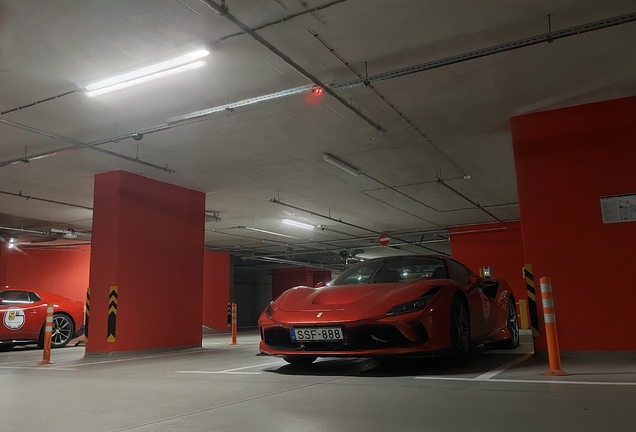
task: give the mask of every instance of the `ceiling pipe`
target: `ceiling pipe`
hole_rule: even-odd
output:
[[[378,74],[341,84],[332,86],[333,90],[350,89],[371,83],[400,77],[467,61],[490,56],[500,53],[519,49],[543,43],[550,43],[557,40],[629,23],[636,21],[636,12],[579,25],[526,38],[452,56],[441,59]]]
[[[231,236],[244,238],[257,241],[263,243],[269,243],[281,247],[296,247],[300,246],[306,249],[311,249],[315,251],[315,253],[319,253],[323,251],[323,249],[313,248],[307,245],[322,244],[328,246],[335,247],[336,245],[331,244],[323,242],[315,241],[304,243],[302,244],[287,242],[273,240],[238,234],[224,232],[218,229],[213,229],[211,230],[206,230],[206,232],[211,232],[219,234]],[[231,227],[225,229],[230,229],[245,228],[245,227],[240,226],[238,227]]]
[[[467,207],[452,209],[448,209],[444,210],[438,209],[430,205],[428,205],[430,209],[436,212],[441,213],[450,213],[469,210],[473,210],[475,207]],[[434,180],[429,180],[420,182],[407,184],[403,185],[393,186],[393,188],[401,188],[424,185],[429,184],[436,183],[437,179],[432,179]],[[386,189],[392,190],[393,189],[384,187],[382,188],[370,189],[361,191],[362,194],[370,198],[383,202],[378,199],[369,193],[371,192],[380,191],[388,190]],[[518,206],[519,202],[510,202],[508,203],[504,203],[494,204],[483,206],[485,208],[498,208],[503,207]],[[445,181],[458,180],[469,180],[462,177],[454,177],[445,180]]]
[[[343,250],[361,250],[366,251],[372,249],[386,248],[384,246],[363,244],[363,245],[341,247],[332,249],[326,249],[321,251],[320,253],[331,254],[340,257],[339,252]],[[412,246],[422,244],[443,243],[448,242],[448,239],[434,239],[430,240],[418,241],[392,244],[388,247]],[[278,253],[270,252],[266,252],[261,255],[237,255],[237,257],[249,257],[253,256],[264,257],[278,257],[285,254],[284,252]],[[318,253],[314,251],[294,251],[293,256],[307,255],[314,255]]]
[[[344,2],[349,0],[336,0],[310,9],[306,9],[301,12],[290,14],[279,20],[274,21],[255,27],[250,30],[254,31],[258,31],[266,28],[272,26],[280,24],[297,17],[307,14],[312,14],[320,10],[325,9]],[[239,32],[222,37],[211,45],[215,45],[221,42],[231,38],[246,34],[243,32]]]
[[[91,150],[97,152],[146,166],[152,168],[158,169],[171,174],[175,172],[174,170],[170,169],[167,165],[164,167],[157,165],[138,159],[100,148],[74,140],[25,125],[7,120],[3,119],[0,119],[0,123],[16,128],[30,132],[53,139]]]
[[[343,221],[339,219],[332,218],[332,217],[298,207],[290,204],[284,203],[280,201],[275,198],[271,198],[270,202],[277,204],[300,211],[329,220],[348,226],[365,231],[379,235],[383,233],[381,232]],[[414,244],[415,246],[444,255],[449,255],[441,251],[423,246],[422,245]],[[392,237],[396,240],[403,242],[408,243],[408,241],[397,237]]]
[[[350,104],[337,94],[329,87],[312,74],[292,60],[292,59],[263,38],[257,33],[235,17],[224,4],[219,4],[211,0],[200,0],[220,15],[240,28],[243,32],[251,37],[260,44],[266,48],[290,66],[299,73],[311,81],[316,85],[324,89],[324,91],[338,101],[342,105],[378,131],[382,132],[383,130],[380,126],[356,108]]]
[[[435,143],[401,111],[392,103],[374,86],[369,82],[365,82],[365,85],[371,90],[392,110],[401,118],[419,135],[440,154],[454,167],[464,176],[468,174],[459,166],[459,164],[454,160],[443,150]],[[306,30],[341,62],[345,66],[360,79],[364,80],[365,79],[360,72],[345,59],[332,47],[322,38],[316,33],[309,29]],[[366,68],[366,61],[365,63],[365,70]]]
[[[0,115],[4,115],[13,112],[21,110],[35,106],[46,102],[64,97],[71,94],[79,93],[83,93],[83,90],[77,89],[75,90],[67,91],[67,92],[54,96],[31,103],[1,112],[0,111]]]
[[[391,79],[406,75],[425,71],[503,52],[511,51],[544,42],[550,42],[551,34],[556,39],[573,36],[582,33],[599,30],[636,21],[636,13],[632,13],[595,22],[584,24],[559,31],[549,33],[485,48],[475,51],[464,53],[414,66],[382,73],[368,77],[363,80],[357,80],[331,86],[330,89],[341,90],[365,85],[365,81],[372,82]],[[195,123],[182,122],[178,121],[141,129],[135,132],[92,141],[86,144],[93,147],[108,143],[121,141],[132,138],[141,134],[148,134],[172,129],[177,127]],[[0,167],[6,166],[58,155],[84,148],[78,144],[69,147],[43,152],[29,156],[0,162]],[[253,98],[255,104],[262,100],[271,100],[265,96]],[[224,111],[211,108],[215,112]]]
[[[42,198],[26,195],[22,194],[22,191],[16,193],[5,191],[0,190],[0,194],[8,195],[11,196],[25,199],[30,200],[38,201],[61,205],[93,211],[92,207],[83,206],[75,204],[69,203],[53,200]]]
[[[61,234],[65,238],[70,239],[74,239],[90,241],[92,237],[90,233],[78,232],[71,228],[65,229],[56,229],[54,228],[49,231],[50,234]]]
[[[23,233],[28,234],[33,234],[46,235],[46,232],[33,230],[15,228],[7,227],[0,226],[0,231],[15,232]]]
[[[34,230],[5,227],[0,226],[0,231],[11,233],[31,234],[49,238],[53,235],[57,236],[61,234],[63,238],[91,241],[91,234],[82,232],[78,232],[71,228],[65,229],[57,229],[53,228],[49,230]]]
[[[309,261],[299,261],[267,257],[262,257],[253,256],[249,257],[240,257],[240,259],[244,260],[251,260],[269,262],[273,263],[286,264],[305,267],[319,268],[329,270],[341,271],[343,268],[338,267],[334,266],[327,266],[321,263],[316,263]]]
[[[450,236],[466,234],[508,230],[509,229],[501,226],[496,228],[475,229],[450,233],[448,229],[440,230],[423,230],[400,232],[396,233],[401,236],[414,235],[421,235],[421,239],[411,243],[430,243],[445,242],[449,241]],[[325,230],[351,236],[352,238],[330,240],[331,243],[372,240],[377,236],[356,236],[336,230],[325,228]],[[337,248],[333,249],[334,251],[344,249],[359,248],[368,249],[382,247],[377,245],[370,245],[366,243],[361,246],[357,245],[343,245]],[[272,247],[280,247],[278,246],[259,245],[258,249],[252,249],[248,246],[241,247],[241,251],[257,251]],[[427,241],[423,240],[424,236],[430,234],[442,238]],[[475,226],[474,222],[469,224],[457,225],[452,228]],[[311,244],[311,242],[305,243],[295,243],[294,247],[301,246],[305,244]],[[296,252],[297,255],[315,253],[316,252]],[[274,252],[269,251],[265,251],[264,254],[268,254],[274,256]],[[506,222],[520,222],[517,220],[509,220]],[[442,236],[438,233],[443,233],[449,237]],[[223,248],[219,248],[219,250],[228,250]]]
[[[488,215],[497,221],[502,224],[507,228],[511,228],[507,223],[490,212],[479,204],[445,183],[442,178],[438,177],[436,180],[436,184],[437,183],[445,187],[468,202]]]

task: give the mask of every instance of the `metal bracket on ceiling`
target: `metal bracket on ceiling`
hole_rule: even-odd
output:
[[[551,15],[552,14],[548,14],[547,16],[548,22],[548,29],[547,42],[550,43],[554,42],[554,38],[552,36],[551,16]]]

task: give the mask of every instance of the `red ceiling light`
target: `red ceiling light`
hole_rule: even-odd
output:
[[[324,94],[324,90],[322,87],[316,86],[312,88],[312,93],[315,95],[320,96]]]

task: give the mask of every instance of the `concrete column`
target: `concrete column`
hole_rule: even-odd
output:
[[[95,176],[94,208],[90,273],[91,300],[89,338],[86,350],[88,354],[150,349],[201,346],[204,227],[205,194],[122,171],[112,171]],[[115,334],[112,338],[113,304],[116,303]],[[118,295],[113,303],[114,287]]]
[[[227,308],[230,297],[230,281],[231,277],[230,254],[206,251],[204,255],[203,301],[203,324],[211,328],[219,330],[227,330]]]
[[[533,266],[539,312],[542,318],[541,303],[538,299],[538,279],[544,276],[551,277],[560,348],[566,351],[609,350],[636,351],[636,339],[628,333],[634,325],[632,305],[636,304],[636,285],[633,272],[636,254],[636,221],[612,223],[603,223],[601,196],[636,194],[636,176],[633,171],[636,160],[636,97],[626,98],[519,116],[511,119],[511,127],[525,261]],[[537,350],[546,350],[546,345],[540,317],[541,337],[535,340]]]

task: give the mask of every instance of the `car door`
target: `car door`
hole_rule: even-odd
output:
[[[463,287],[468,299],[470,312],[471,339],[477,339],[485,335],[488,331],[488,327],[487,323],[490,317],[491,307],[490,303],[484,294],[479,283],[472,283],[470,276],[474,274],[466,267],[462,264],[453,260],[449,260],[453,278],[457,283]]]
[[[43,309],[42,301],[37,296],[31,297],[29,291],[21,290],[7,290],[0,292],[0,296],[2,303],[0,307],[2,318],[2,340],[37,340],[44,320]]]

